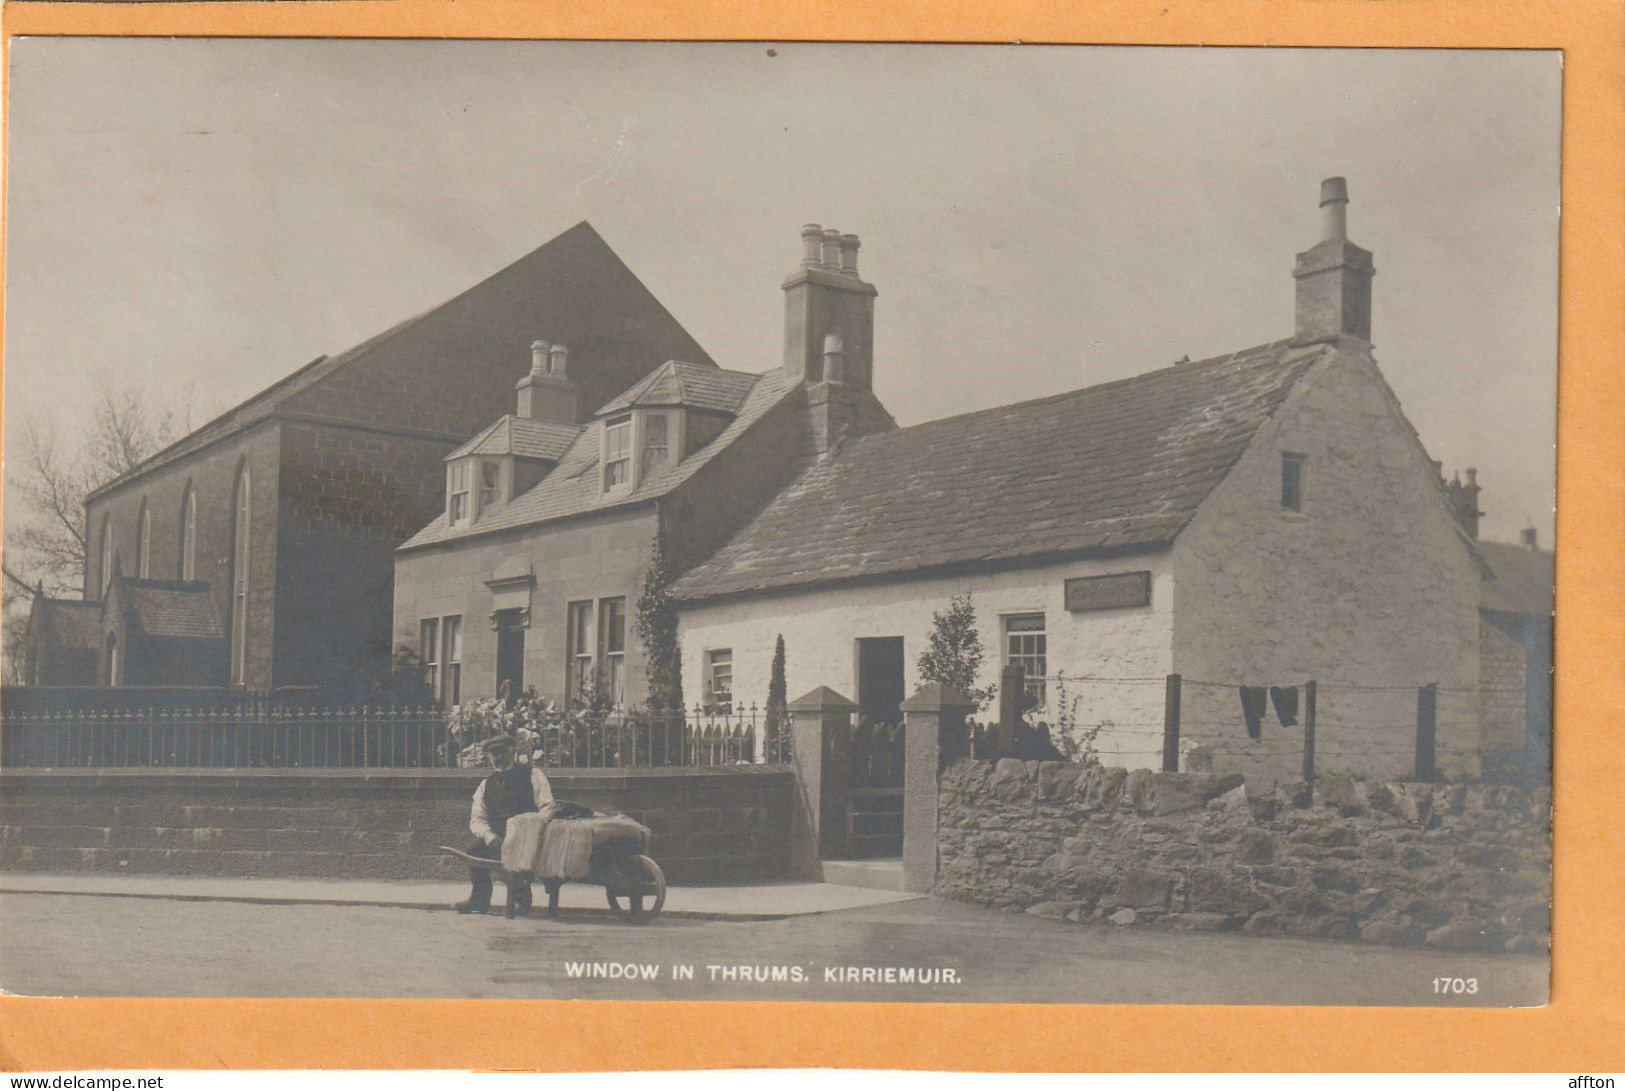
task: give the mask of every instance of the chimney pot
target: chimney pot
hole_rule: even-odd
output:
[[[1465,470],[1466,480],[1467,487],[1477,487],[1477,472],[1476,468],[1468,468]]]
[[[531,374],[539,376],[546,373],[551,345],[546,340],[535,340],[532,344],[532,359]]]
[[[829,228],[823,231],[821,251],[821,267],[829,271],[837,271],[839,267],[839,242],[841,233],[837,229]]]
[[[855,278],[859,276],[857,260],[860,246],[860,238],[855,234],[844,234],[839,236],[839,265],[841,273]]]
[[[549,352],[549,372],[561,378],[568,378],[568,361],[569,351],[568,347],[562,344],[553,344]]]
[[[822,226],[814,223],[804,225],[800,232],[803,242],[803,256],[801,264],[805,268],[817,267],[820,263],[823,232]]]
[[[1349,200],[1346,181],[1343,177],[1332,177],[1324,180],[1321,185],[1320,205],[1322,216],[1322,240],[1341,240],[1347,237],[1346,211]]]
[[[1521,538],[1523,546],[1530,550],[1537,550],[1537,529],[1532,526],[1524,528],[1521,532]]]

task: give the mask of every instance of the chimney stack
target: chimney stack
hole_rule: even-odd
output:
[[[1350,337],[1369,342],[1371,338],[1371,298],[1374,269],[1371,253],[1350,242],[1347,237],[1347,207],[1349,200],[1346,180],[1340,176],[1323,180],[1320,191],[1321,239],[1312,249],[1298,254],[1293,275],[1296,281],[1296,340],[1304,344]]]
[[[564,345],[536,339],[532,345],[532,359],[530,372],[517,383],[517,416],[547,422],[573,425],[578,423],[579,389],[569,377],[567,371],[569,349]]]
[[[784,371],[795,381],[813,383],[837,382],[865,391],[872,390],[874,287],[860,278],[857,263],[860,237],[809,223],[800,230],[803,247],[800,268],[783,283],[786,305]]]
[[[1477,540],[1479,533],[1479,520],[1484,513],[1478,509],[1478,500],[1481,490],[1477,482],[1477,468],[1467,468],[1465,484],[1457,474],[1446,485],[1447,494],[1459,524],[1471,539]]]
[[[1538,551],[1537,534],[1537,529],[1532,525],[1525,528],[1521,531],[1521,542],[1524,547],[1531,551]]]
[[[836,383],[844,383],[844,348],[840,332],[831,332],[825,335],[823,350],[823,374],[825,382]]]

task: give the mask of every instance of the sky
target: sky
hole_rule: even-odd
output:
[[[106,39],[20,39],[12,50],[5,349],[7,449],[24,419],[71,437],[100,386],[132,386],[189,409],[198,424],[319,355],[335,353],[470,286],[585,218],[722,367],[765,372],[781,361],[782,280],[796,268],[806,221],[861,235],[860,270],[877,288],[875,390],[902,425],[1041,396],[1290,336],[1294,255],[1317,241],[1319,180],[1348,178],[1350,239],[1376,254],[1373,336],[1377,359],[1435,460],[1479,470],[1484,538],[1513,541],[1526,524],[1551,543],[1554,467],[1561,64],[1557,52],[773,44],[672,44]]]

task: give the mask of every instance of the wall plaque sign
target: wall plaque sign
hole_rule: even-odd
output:
[[[1068,611],[1077,612],[1145,606],[1150,604],[1151,586],[1151,574],[1148,570],[1098,576],[1067,579],[1065,583],[1065,604]]]

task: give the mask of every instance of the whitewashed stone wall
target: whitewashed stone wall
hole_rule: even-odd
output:
[[[1369,352],[1344,345],[1307,375],[1178,539],[1173,553],[1174,669],[1190,680],[1184,686],[1182,739],[1213,752],[1215,770],[1275,768],[1285,777],[1301,772],[1302,727],[1284,728],[1270,714],[1257,741],[1247,737],[1236,686],[1319,682],[1318,771],[1398,778],[1410,774],[1414,758],[1416,686],[1439,684],[1438,767],[1448,776],[1474,773],[1478,746],[1479,570],[1465,547],[1422,448],[1383,382]],[[1281,510],[1281,453],[1306,455],[1301,514]],[[1221,688],[1194,684],[1196,680],[1226,683]]]
[[[706,652],[722,648],[732,649],[735,702],[765,704],[776,636],[785,637],[787,694],[791,700],[822,684],[856,700],[856,639],[866,637],[903,636],[906,696],[921,686],[917,658],[927,648],[934,613],[946,609],[954,595],[971,592],[986,656],[979,685],[996,684],[1002,664],[1002,615],[1043,611],[1046,619],[1049,673],[1137,680],[1111,683],[1080,681],[1071,688],[1078,728],[1100,728],[1095,747],[1105,762],[1134,769],[1160,766],[1164,681],[1171,664],[1173,592],[1169,557],[1164,554],[1099,561],[1084,560],[952,578],[904,581],[696,604],[682,610],[680,629],[686,698],[692,703],[703,693]],[[1151,570],[1152,602],[1146,607],[1077,613],[1066,611],[1063,582],[1071,577]],[[1059,713],[1051,684],[1051,704],[1035,717],[1054,723]],[[996,717],[996,706],[983,716]]]

